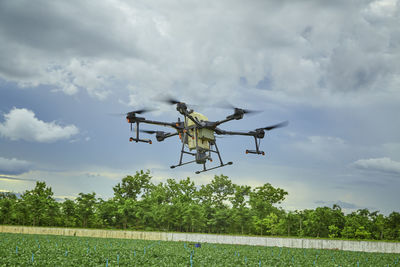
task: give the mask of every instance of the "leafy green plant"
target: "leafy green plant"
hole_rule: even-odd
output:
[[[199,248],[190,243],[176,242],[93,238],[62,236],[11,234],[0,233],[0,266],[142,266],[400,266],[399,254],[366,253],[332,250],[296,249],[273,247],[262,247],[235,245],[203,244]]]

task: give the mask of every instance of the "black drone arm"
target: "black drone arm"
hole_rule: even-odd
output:
[[[265,135],[265,133],[263,129],[257,129],[254,131],[245,132],[231,131],[227,131],[216,128],[215,131],[216,134],[221,135],[236,135],[247,136],[251,136],[254,138],[255,142],[255,150],[246,150],[246,154],[252,153],[250,154],[258,154],[265,155],[265,152],[259,149],[260,141]]]
[[[213,123],[215,127],[220,125],[229,121],[234,120],[234,119],[235,118],[231,117],[228,116],[227,118],[219,121],[217,121]]]
[[[265,155],[264,151],[259,150],[260,140],[264,138],[265,136],[265,132],[268,131],[278,128],[284,127],[288,125],[288,121],[286,121],[273,125],[256,129],[252,131],[245,132],[233,131],[227,131],[220,129],[217,126],[215,129],[215,133],[219,135],[234,135],[251,136],[254,138],[256,149],[254,150],[246,150],[246,154],[250,153],[253,154],[258,154]]]
[[[160,131],[154,132],[156,131],[151,131],[151,134],[152,133],[156,133],[156,137],[157,141],[162,141],[166,138],[176,135],[177,135],[182,131],[183,127],[183,123],[181,122],[170,123],[166,122],[147,120],[146,119],[142,117],[138,117],[134,115],[129,115],[128,113],[127,120],[131,125],[131,132],[132,130],[132,124],[135,123],[136,125],[136,137],[130,137],[129,141],[142,142],[152,144],[152,141],[149,139],[140,139],[139,134],[139,132],[146,132],[144,129],[143,131],[139,129],[139,123],[143,123],[173,128],[177,130],[177,133],[167,133]],[[149,134],[150,132],[148,131],[147,131]]]
[[[181,127],[179,123],[172,123],[157,121],[148,120],[144,119],[145,120],[141,120],[138,122],[143,123],[155,125],[167,127],[170,127],[178,130]]]
[[[215,127],[219,125],[227,122],[233,120],[239,120],[243,118],[245,114],[254,112],[252,111],[251,111],[243,109],[238,108],[234,108],[234,112],[233,114],[228,116],[224,119],[219,121],[214,122]]]
[[[161,142],[161,141],[165,140],[165,139],[170,137],[179,135],[179,132],[174,132],[176,133],[164,133],[157,135],[156,133],[156,137],[157,141]]]
[[[244,132],[234,131],[226,131],[221,129],[217,127],[215,129],[215,133],[219,135],[234,135],[251,136],[256,136],[257,132],[255,131]]]

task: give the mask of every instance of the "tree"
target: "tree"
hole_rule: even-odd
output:
[[[250,200],[249,202],[252,208],[253,208],[260,213],[264,214],[268,214],[271,209],[272,205],[276,204],[280,204],[285,198],[288,193],[282,189],[278,188],[274,188],[271,184],[267,183],[260,187],[256,187],[250,194]]]
[[[190,203],[190,204],[186,206],[183,216],[183,220],[184,224],[188,226],[191,232],[202,231],[204,228],[206,221],[205,223],[204,211],[203,207],[200,204],[196,203]]]
[[[232,204],[232,218],[233,226],[231,227],[232,231],[243,234],[244,234],[244,229],[248,229],[246,230],[249,231],[249,224],[251,216],[250,211],[248,207],[248,202],[247,200],[249,196],[251,190],[251,186],[235,185],[234,183],[234,193],[230,200]],[[240,231],[237,230],[240,229]]]
[[[207,231],[210,233],[213,229],[213,225],[211,221],[215,212],[215,210],[213,206],[212,195],[212,190],[208,183],[207,185],[201,185],[200,189],[197,194],[197,195],[202,206],[204,210],[204,214],[206,222]]]
[[[57,225],[56,218],[57,220],[58,213],[57,215],[58,205],[53,197],[53,193],[51,187],[46,187],[46,183],[37,181],[34,190],[26,191],[22,196],[23,203],[24,203],[30,212],[28,218],[29,222],[34,226],[51,225]]]
[[[187,231],[193,231],[193,229],[199,229],[203,227],[203,221],[191,216],[199,216],[200,213],[204,217],[203,210],[199,204],[198,192],[193,181],[189,177],[178,182],[172,179],[167,179],[166,190],[166,197],[168,205],[165,210],[166,210],[168,220],[167,221],[168,225],[174,225],[175,229],[179,229]],[[197,208],[201,208],[197,211],[195,209]]]
[[[168,189],[162,182],[157,185],[153,185],[150,192],[143,201],[145,203],[149,210],[151,221],[150,223],[154,229],[168,228],[169,224],[168,220],[170,219],[168,212],[169,211],[168,206]]]
[[[63,225],[69,227],[75,227],[77,222],[77,218],[78,216],[76,213],[76,205],[74,201],[69,199],[65,199],[63,203],[61,205],[61,212],[63,220]]]
[[[345,225],[341,233],[343,237],[350,238],[358,238],[363,239],[368,238],[371,236],[372,222],[370,218],[370,212],[366,209],[360,209],[355,212],[349,213],[351,214],[346,215],[345,219],[346,219]]]
[[[312,225],[314,232],[313,236],[320,237],[328,237],[329,233],[329,227],[330,225],[334,225],[332,221],[333,221],[332,210],[328,207],[319,207],[311,214],[311,218]]]
[[[8,192],[0,192],[0,224],[11,224],[14,211],[17,200],[17,198],[15,194]]]
[[[96,199],[96,193],[80,193],[76,200],[65,199],[62,203],[56,202],[51,188],[46,186],[45,182],[37,182],[34,189],[25,191],[21,196],[11,193],[0,193],[0,224],[16,224],[20,225],[49,226],[121,228],[128,228],[149,230],[227,233],[239,233],[338,238],[337,237],[364,239],[371,238],[375,239],[400,240],[400,213],[394,212],[386,217],[376,211],[371,212],[367,209],[360,209],[345,216],[339,205],[292,212],[287,212],[275,206],[284,200],[287,193],[283,189],[275,188],[268,183],[255,188],[245,185],[236,185],[225,175],[216,175],[210,183],[197,187],[190,178],[179,180],[169,179],[164,183],[152,184],[150,173],[141,171],[132,176],[126,176],[114,188],[114,197],[108,200]]]
[[[216,207],[224,207],[229,198],[234,192],[234,187],[231,181],[227,176],[221,175],[220,176],[216,175],[215,174],[214,178],[209,186],[211,191],[212,197],[212,204]]]
[[[290,211],[281,219],[281,220],[284,226],[287,236],[291,236],[293,232],[296,232],[296,229],[295,229],[297,222],[296,214],[294,212]],[[284,210],[283,213],[285,214]]]
[[[123,178],[121,183],[119,183],[113,188],[114,192],[114,198],[116,211],[116,223],[120,226],[125,229],[130,225],[134,225],[138,228],[151,218],[150,209],[149,205],[147,209],[143,209],[145,204],[143,200],[151,193],[151,189],[154,188],[150,181],[151,180],[150,171],[143,172],[143,169],[139,172],[137,171],[133,177],[129,175]]]
[[[198,193],[199,199],[201,203],[204,208],[204,212],[206,217],[206,224],[208,227],[208,232],[226,232],[232,223],[232,211],[228,206],[230,198],[231,198],[234,192],[234,186],[230,179],[226,176],[222,175],[215,175],[211,183],[206,185],[202,185]]]
[[[145,174],[142,169],[139,173],[138,170],[134,176],[127,176],[122,179],[122,183],[118,183],[115,187],[113,187],[114,192],[114,196],[119,199],[127,199],[129,198],[135,201],[139,198],[144,194],[148,192],[150,188],[150,181],[152,177],[150,175],[150,171],[146,171]]]
[[[91,192],[93,193],[86,193],[88,194],[80,193],[79,192],[79,197],[77,197],[76,202],[77,203],[76,210],[80,221],[80,225],[85,228],[94,226],[95,219],[95,215],[96,197],[95,198],[96,192]]]
[[[332,209],[328,207],[319,207],[314,210],[307,210],[303,211],[304,220],[303,223],[302,235],[316,237],[328,237],[333,233],[332,231],[337,228],[339,229],[343,229],[345,221],[344,215],[338,205],[334,205]],[[334,233],[339,235],[339,232]]]
[[[364,226],[360,226],[356,229],[355,233],[355,237],[359,239],[366,239],[370,238],[371,234],[368,230],[366,230]]]
[[[341,230],[335,225],[331,225],[328,227],[329,231],[329,238],[335,238],[339,236],[339,232]]]
[[[253,226],[260,232],[260,235],[262,235],[264,226],[262,222],[264,218],[266,218],[269,214],[274,213],[278,213],[278,209],[273,206],[274,204],[278,204],[282,202],[285,198],[288,193],[282,189],[278,188],[275,188],[268,183],[267,183],[262,186],[257,187],[250,192],[250,196],[249,203],[252,209]]]
[[[97,206],[98,219],[102,227],[108,228],[117,226],[117,205],[113,198],[106,201],[102,199],[99,199]]]
[[[386,221],[384,216],[382,214],[378,214],[378,212],[371,213],[371,214],[373,226],[372,227],[372,233],[374,238],[380,240],[384,239],[385,222]]]
[[[385,234],[384,234],[388,239],[393,240],[400,240],[400,213],[398,212],[392,212],[387,218],[385,224]]]
[[[271,235],[276,235],[278,232],[278,225],[279,221],[278,216],[274,213],[272,212],[262,220],[262,226],[266,229],[265,233]]]

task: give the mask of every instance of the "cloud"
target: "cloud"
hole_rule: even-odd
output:
[[[303,153],[307,153],[308,155],[319,159],[320,160],[330,160],[338,155],[336,153],[340,153],[346,150],[348,147],[347,143],[342,138],[330,136],[308,136],[306,140],[302,140],[294,143],[294,148],[299,150]]]
[[[9,159],[1,157],[0,158],[0,174],[17,175],[27,172],[31,169],[32,165],[33,164],[29,162],[24,160],[20,160],[15,158]]]
[[[357,209],[361,208],[361,207],[355,204],[343,201],[326,201],[318,200],[320,201],[315,201],[315,204],[327,206],[332,206],[336,204],[337,205],[344,209]]]
[[[365,16],[371,20],[375,20],[375,21],[379,18],[385,18],[394,16],[396,13],[398,2],[397,0],[379,0],[377,1],[372,1],[364,11]]]
[[[78,128],[73,125],[61,126],[54,122],[45,122],[37,119],[33,111],[22,108],[23,109],[13,108],[8,114],[4,114],[5,121],[0,124],[0,136],[14,141],[17,140],[23,140],[27,141],[51,143],[63,139],[67,139],[79,132]]]
[[[357,168],[369,171],[373,171],[391,174],[400,175],[400,162],[396,161],[393,160],[387,157],[381,157],[383,158],[378,158],[362,159],[355,161],[352,165]]]
[[[68,95],[73,95],[85,89],[92,97],[103,100],[112,94],[116,81],[125,93],[147,97],[171,89],[183,98],[187,96],[205,100],[211,92],[216,101],[228,98],[239,99],[248,94],[256,94],[257,88],[264,89],[263,99],[274,96],[317,104],[335,103],[334,96],[342,99],[344,93],[355,91],[367,94],[395,93],[398,84],[400,31],[398,27],[399,17],[394,15],[400,10],[393,0],[371,1],[342,1],[334,4],[317,2],[258,1],[251,4],[239,1],[204,1],[200,3],[183,3],[174,0],[163,3],[148,1],[144,3],[110,0],[99,3],[80,1],[57,2],[41,1],[33,3],[29,1],[3,1],[0,5],[0,45],[2,49],[0,56],[0,77],[9,81],[15,81],[21,86],[49,85]],[[243,86],[255,90],[245,91],[231,90]],[[325,96],[323,103],[314,100]]]
[[[0,173],[0,179],[3,180],[3,179],[8,180],[26,181],[35,181],[37,180],[26,178],[14,177],[2,175]]]

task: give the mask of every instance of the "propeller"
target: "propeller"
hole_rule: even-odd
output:
[[[175,104],[182,103],[182,102],[174,98],[170,97],[165,97],[167,98],[161,99],[161,102],[165,102],[165,103],[173,105]]]
[[[157,109],[144,108],[142,109],[141,109],[125,113],[108,113],[108,115],[113,116],[126,116],[132,114],[130,115],[137,114],[141,114],[150,112],[155,110]]]
[[[181,104],[183,104],[191,107],[191,108],[208,107],[207,105],[200,105],[189,103],[184,102],[172,97],[168,96],[163,98],[158,98],[156,99],[157,101],[172,105]]]
[[[229,108],[234,109],[235,112],[243,112],[243,114],[255,114],[263,112],[260,110],[256,110],[244,109],[236,107],[232,105],[229,106],[231,107]]]
[[[262,112],[263,111],[257,110],[243,109],[235,107],[234,108],[235,112],[238,111],[243,111],[244,114],[254,114]]]
[[[151,134],[154,134],[158,132],[163,133],[162,131],[147,130],[144,130],[140,129],[140,132]]]
[[[259,113],[264,111],[258,110],[243,109],[235,106],[227,102],[216,106],[217,107],[225,109],[232,109],[236,112],[238,113],[249,114],[254,114]]]
[[[269,131],[273,129],[278,128],[284,127],[288,125],[288,121],[286,121],[273,125],[267,127],[261,128],[259,129],[263,129]]]
[[[154,97],[153,100],[159,102],[165,103],[167,104],[174,105],[180,103],[182,103],[182,101],[180,101],[177,99],[167,94],[168,95],[163,95]]]
[[[133,111],[126,113],[126,115],[133,114],[140,114],[147,113],[153,111],[154,111],[154,109],[144,108],[142,109],[141,109]]]

